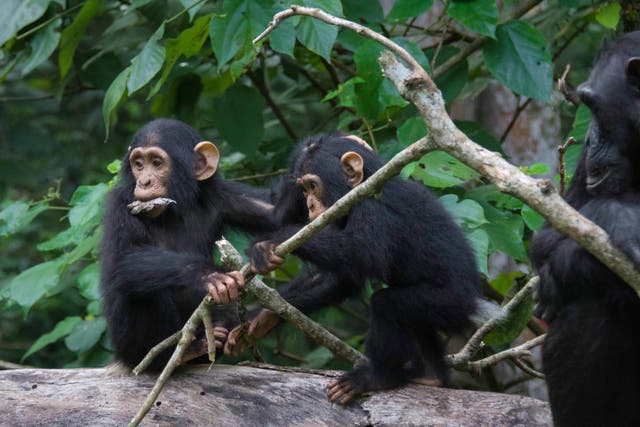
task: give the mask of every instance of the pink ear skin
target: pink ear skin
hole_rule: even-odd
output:
[[[341,162],[349,184],[354,187],[362,182],[364,173],[363,172],[364,161],[360,155],[354,152],[346,152],[341,158]]]
[[[216,172],[220,157],[217,147],[212,143],[208,141],[203,141],[194,146],[194,151],[197,155],[195,170],[196,179],[200,181],[210,178]]]

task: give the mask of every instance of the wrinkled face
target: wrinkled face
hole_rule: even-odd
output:
[[[171,160],[166,151],[156,146],[149,147],[138,147],[132,150],[130,154],[130,165],[136,183],[134,191],[134,200],[145,202],[157,198],[168,197],[168,190],[169,178],[171,174]],[[167,206],[159,206],[146,214],[148,216],[155,217],[161,214]]]
[[[309,220],[312,221],[325,211],[327,208],[325,205],[325,190],[322,181],[319,176],[312,174],[306,174],[296,180],[296,184],[302,187],[304,196],[306,200],[307,206],[309,213]]]
[[[592,120],[586,137],[585,146],[586,153],[585,162],[587,172],[586,185],[589,192],[593,194],[614,194],[626,191],[633,182],[638,159],[640,136],[640,58],[631,58],[616,54],[601,57],[595,65],[588,80],[577,88],[581,101],[592,111]]]

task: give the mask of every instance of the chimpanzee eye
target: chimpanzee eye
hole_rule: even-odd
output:
[[[310,190],[313,191],[315,190],[317,186],[315,181],[309,181],[308,185]]]
[[[142,160],[138,158],[139,159],[135,159],[134,164],[137,169],[141,169],[143,168],[143,164]]]
[[[162,166],[163,162],[162,159],[158,158],[154,158],[152,162],[153,166],[157,168],[161,166]]]

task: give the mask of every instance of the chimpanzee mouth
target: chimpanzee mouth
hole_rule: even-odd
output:
[[[603,183],[609,176],[611,172],[611,169],[606,169],[604,173],[596,175],[597,176],[588,175],[586,179],[586,186],[588,190],[593,190],[595,189]]]

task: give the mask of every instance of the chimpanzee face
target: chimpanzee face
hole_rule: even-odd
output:
[[[302,187],[303,194],[306,202],[309,213],[309,220],[312,221],[327,209],[326,205],[325,190],[321,179],[318,175],[310,174],[306,174],[296,180],[296,184]]]
[[[606,49],[594,66],[588,81],[577,87],[580,98],[591,111],[593,116],[585,142],[586,157],[585,162],[587,172],[586,185],[589,192],[593,194],[616,194],[626,190],[631,186],[639,186],[637,169],[640,164],[640,57],[630,56],[621,49],[625,45],[617,45]],[[640,48],[633,48],[640,56]]]
[[[133,196],[136,201],[145,202],[160,198],[170,198],[169,185],[171,179],[175,179],[174,167],[177,167],[172,160],[170,155],[162,147],[155,145],[135,147],[129,154],[129,162],[135,182]],[[215,173],[219,158],[218,150],[212,142],[204,141],[196,145],[194,149],[194,161],[193,172],[197,181],[209,178]],[[164,212],[167,205],[163,204],[145,212],[146,217],[155,218]]]

